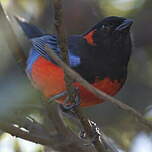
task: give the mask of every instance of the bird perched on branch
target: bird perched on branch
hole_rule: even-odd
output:
[[[91,27],[88,31],[82,34],[78,35],[73,35],[68,38],[68,52],[70,67],[80,74],[81,76],[89,82],[95,87],[99,89],[112,96],[116,94],[120,90],[124,84],[127,77],[127,68],[129,59],[131,54],[131,50],[132,46],[130,34],[130,28],[133,22],[131,19],[127,19],[122,17],[111,16],[105,18],[95,25]],[[19,24],[25,33],[32,43],[32,47],[30,51],[27,63],[26,73],[36,87],[43,92],[44,95],[48,98],[61,94],[66,90],[64,78],[64,74],[63,69],[56,64],[47,53],[45,49],[46,44],[49,47],[61,58],[60,54],[61,52],[58,43],[58,39],[56,35],[46,34],[37,27],[33,25],[21,20],[17,18]],[[82,85],[77,82],[73,82],[74,86],[79,88],[80,96],[80,106],[85,107],[101,103],[105,100],[101,100],[83,87]],[[58,99],[59,103],[64,103],[65,96]]]

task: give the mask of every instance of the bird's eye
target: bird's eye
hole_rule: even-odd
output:
[[[105,27],[105,25],[102,25],[103,30]]]
[[[102,25],[102,28],[101,29],[106,31],[110,31],[110,27],[107,25]]]

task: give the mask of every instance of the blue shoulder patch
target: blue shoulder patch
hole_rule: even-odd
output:
[[[69,52],[69,59],[70,65],[71,67],[75,67],[79,65],[80,63],[80,57],[73,54],[74,53]]]

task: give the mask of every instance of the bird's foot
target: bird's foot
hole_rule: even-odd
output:
[[[68,95],[67,97],[68,94],[68,91],[64,91],[55,95],[48,99],[49,104],[50,103],[55,100],[59,99],[59,98],[67,96],[64,101],[64,103],[60,105],[61,109],[65,112],[71,110],[75,107],[79,106],[80,104],[80,96],[79,89],[77,88],[75,88],[74,93],[74,98],[73,96],[74,100],[74,103],[70,104],[72,103],[69,103],[70,100]]]
[[[70,100],[68,95],[65,100],[64,101],[64,102],[61,106],[63,110],[63,111],[67,111],[71,110],[76,107],[80,105],[80,93],[78,88],[75,88],[74,93],[74,98],[73,96],[74,102],[75,103],[69,103],[69,99]]]

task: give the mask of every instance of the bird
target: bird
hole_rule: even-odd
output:
[[[78,73],[86,80],[92,85],[98,89],[112,96],[116,95],[123,86],[127,78],[127,69],[132,50],[132,40],[130,32],[131,27],[133,23],[132,19],[122,17],[114,16],[110,16],[104,18],[83,33],[69,36],[67,40],[68,50],[69,66]],[[16,19],[18,23],[24,32],[27,37],[31,42],[31,47],[29,55],[27,60],[27,64],[26,71],[27,75],[32,82],[33,86],[40,90],[44,95],[48,99],[57,95],[61,94],[66,91],[66,85],[64,79],[64,71],[47,53],[45,49],[46,44],[50,48],[62,59],[61,55],[61,51],[59,45],[58,36],[53,34],[47,34],[42,30],[36,26],[25,21],[24,21],[17,17]],[[102,103],[105,101],[97,97],[92,93],[86,89],[78,82],[73,82],[74,86],[79,89],[80,103],[80,107],[87,107]],[[60,104],[64,104],[65,97],[61,97],[57,100]]]

